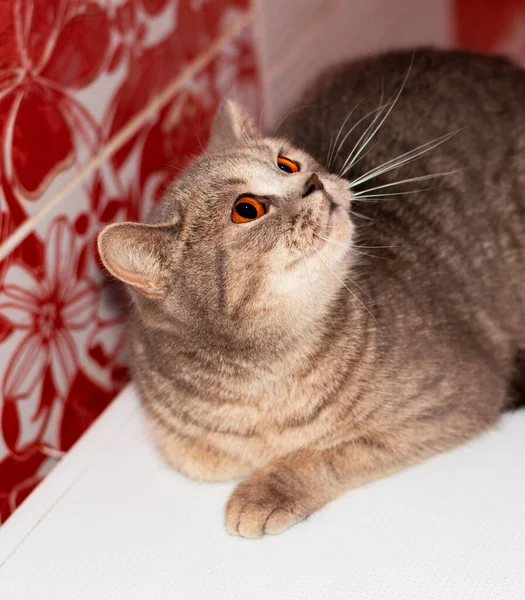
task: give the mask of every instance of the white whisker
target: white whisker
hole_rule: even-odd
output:
[[[373,139],[377,132],[382,126],[392,111],[398,100],[404,88],[412,69],[414,58],[414,53],[410,64],[404,79],[397,92],[395,92],[387,104],[391,104],[386,113],[379,123],[362,145],[358,149],[358,146],[362,138],[358,142],[346,162],[340,175],[343,175],[354,165],[357,158],[368,144]]]
[[[265,106],[264,106],[260,114],[259,119],[258,130],[260,135],[262,136],[262,124],[264,113],[267,107]]]
[[[391,183],[378,186],[363,191],[366,193],[398,185],[405,183],[409,183],[418,181],[422,181],[444,176],[455,174],[462,171],[461,169],[447,172],[437,173],[410,178]]]
[[[354,216],[370,221],[374,221],[375,220],[367,216],[361,214],[355,211],[350,210],[349,213]]]
[[[370,153],[378,144],[378,142],[376,142],[353,164],[354,167]]]
[[[383,110],[389,103],[383,106],[384,96],[384,84],[382,74],[381,76],[381,91],[378,110],[377,108],[376,111],[379,111],[375,118],[373,119],[371,124],[368,126],[363,135],[367,133],[381,115]],[[361,136],[356,144],[345,161],[342,168],[339,173],[339,176],[341,176],[341,173],[345,167],[352,153],[361,140],[363,136]],[[366,154],[371,150],[369,149]]]
[[[359,254],[370,257],[380,260],[389,260],[385,257],[383,257],[375,255],[361,251],[356,248],[354,246],[351,250]]]
[[[275,128],[274,130],[274,134],[275,136],[278,130],[284,122],[286,120],[293,114],[301,110],[308,108],[314,107],[316,105],[303,105],[289,112],[280,120],[278,124]]]
[[[425,143],[414,149],[402,154],[395,158],[387,161],[381,165],[378,166],[351,182],[352,187],[356,186],[391,170],[401,167],[401,166],[410,162],[429,152],[445,142],[458,133],[461,129],[455,131],[444,135]]]
[[[369,194],[363,195],[365,191],[362,193],[358,192],[353,195],[352,201],[361,201],[362,199],[373,198],[385,199],[391,197],[398,196],[402,196],[410,194],[414,194],[432,190],[440,189],[443,186],[432,186],[430,187],[417,189],[415,190],[409,190],[402,192],[394,192],[382,194]]]
[[[304,253],[305,252],[301,252],[307,275],[308,280],[311,285],[313,283],[311,278],[310,276],[310,272],[307,264],[306,257]]]
[[[341,150],[344,144],[350,135],[356,128],[358,125],[373,114],[383,110],[384,108],[388,106],[388,102],[387,104],[379,106],[379,107],[371,111],[366,114],[354,124],[350,130],[346,133],[344,137],[341,141],[337,149],[335,156],[337,156]],[[377,115],[373,121],[374,123],[377,118]],[[378,114],[379,118],[381,113]],[[341,172],[340,170],[339,174],[340,176]],[[345,163],[346,165],[346,160]],[[344,169],[344,164],[343,167]]]
[[[346,168],[354,153],[359,146],[362,140],[374,126],[376,122],[380,119],[383,113],[388,107],[392,108],[392,98],[387,103],[383,104],[384,94],[383,83],[382,83],[380,100],[378,109],[376,109],[377,114],[372,121],[365,130],[356,143],[350,152],[341,169],[339,173],[340,177],[346,173]]]
[[[339,176],[343,176],[347,170],[346,168],[349,162],[352,158],[353,154],[363,138],[374,126],[378,119],[380,119],[383,113],[383,111],[391,105],[391,100],[385,104],[381,104],[378,108],[370,112],[357,122],[344,138],[341,145],[345,142],[348,136],[364,119],[375,113],[377,113],[371,123],[369,124],[352,149],[339,172]]]
[[[332,143],[334,142],[333,137],[333,135],[330,136],[330,141],[327,156],[325,163],[325,167],[329,172],[330,168],[330,157],[332,150]],[[336,141],[334,144],[334,148],[335,146],[335,145]],[[337,138],[336,136],[336,140],[337,142]]]
[[[360,299],[344,282],[335,272],[328,264],[323,258],[316,248],[309,242],[308,242],[312,248],[326,267],[332,274],[362,306],[374,320],[378,324],[373,314],[368,308]],[[354,285],[358,285],[353,281],[349,279]]]
[[[316,235],[316,237],[334,245],[342,247],[352,252],[353,252],[374,258],[380,259],[381,260],[385,260],[385,257],[382,257],[367,253],[360,250],[357,248],[363,248],[360,246],[356,246],[344,244],[335,240],[321,236],[322,235]],[[374,247],[377,248],[383,248],[381,247]],[[354,284],[358,286],[359,288],[358,284]]]
[[[396,245],[390,245],[372,246],[368,246],[358,245],[357,248],[374,249],[396,248],[400,247]]]
[[[360,105],[363,101],[362,99],[349,113],[343,122],[338,132],[334,142],[333,151],[333,156],[330,155],[330,150],[327,162],[327,169],[330,170],[333,162],[337,156],[340,150],[341,146],[335,151],[336,146],[343,129],[351,116]]]
[[[336,240],[333,240],[329,238],[324,237],[318,234],[314,234],[315,236],[316,237],[320,239],[333,244],[334,245],[341,247],[345,249],[351,249],[351,245],[343,243]]]

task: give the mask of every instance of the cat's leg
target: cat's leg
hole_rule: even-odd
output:
[[[251,538],[257,538],[267,534],[279,533],[308,516],[347,490],[402,469],[430,456],[450,449],[487,428],[491,423],[486,421],[474,423],[464,416],[451,415],[421,423],[416,427],[358,438],[324,451],[305,450],[280,458],[257,471],[236,487],[229,500],[226,509],[226,525],[229,533]],[[497,417],[496,413],[490,420],[495,421]]]
[[[197,437],[188,435],[180,431],[174,431],[168,428],[157,419],[151,421],[152,434],[157,447],[170,466],[192,479],[203,481],[225,481],[245,476],[254,471],[252,466],[243,461],[237,456],[226,452],[202,436]]]

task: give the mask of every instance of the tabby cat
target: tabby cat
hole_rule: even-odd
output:
[[[494,426],[502,412],[521,401],[525,344],[525,73],[504,59],[453,51],[418,49],[362,59],[325,72],[273,136],[264,136],[240,107],[226,100],[216,117],[207,150],[174,182],[147,224],[123,223],[108,225],[99,236],[100,255],[109,272],[127,284],[132,301],[129,323],[133,372],[159,448],[172,466],[193,479],[213,481],[243,477],[225,507],[228,532],[252,538],[281,532],[348,490],[454,447]]]

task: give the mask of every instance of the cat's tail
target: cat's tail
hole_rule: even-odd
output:
[[[506,410],[514,410],[525,406],[525,349],[520,349],[517,354],[515,362],[515,366],[514,375],[510,387],[509,400],[506,406]]]

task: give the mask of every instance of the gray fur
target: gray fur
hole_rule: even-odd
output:
[[[525,331],[525,73],[504,60],[458,52],[420,50],[387,54],[345,65],[324,74],[273,138],[262,137],[239,108],[228,102],[217,117],[209,149],[176,181],[152,217],[150,226],[113,224],[101,234],[98,245],[107,268],[129,285],[133,301],[130,335],[134,357],[132,367],[160,449],[173,466],[194,478],[212,480],[251,475],[232,493],[226,512],[227,530],[248,537],[280,532],[348,489],[455,446],[493,425],[505,408],[516,402],[516,376],[522,374]],[[337,175],[383,101],[401,94],[386,118],[345,179]],[[412,162],[348,189],[349,184],[385,162],[449,133],[455,134]],[[236,224],[231,221],[232,205],[240,194],[258,195],[270,210],[254,223]],[[300,163],[300,173],[285,174],[276,167],[279,153]],[[448,174],[398,185],[398,181],[441,173]],[[314,172],[325,189],[308,188]],[[358,122],[337,153],[333,151]]]

